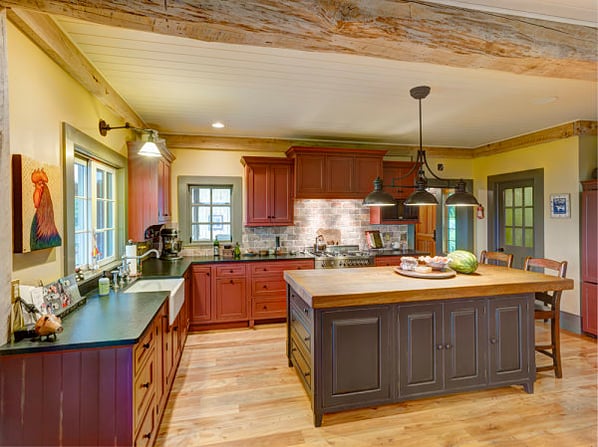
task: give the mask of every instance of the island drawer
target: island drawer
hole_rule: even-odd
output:
[[[290,299],[291,307],[297,310],[297,315],[305,321],[307,325],[311,327],[313,323],[313,309],[306,303],[290,288]]]
[[[312,334],[311,327],[307,326],[304,320],[297,315],[298,311],[293,307],[291,310],[291,327],[292,335],[297,339],[299,344],[303,345],[307,353],[312,353],[311,344]]]
[[[311,391],[311,369],[310,364],[304,357],[294,338],[291,336],[291,360],[298,372],[300,377],[309,391]]]
[[[157,422],[157,415],[155,410],[154,412],[154,396],[151,399],[151,404],[148,408],[142,421],[137,428],[138,432],[135,438],[134,447],[148,447],[153,445],[153,439]]]

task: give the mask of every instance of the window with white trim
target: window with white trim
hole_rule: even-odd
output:
[[[190,225],[191,243],[202,242],[211,242],[217,239],[220,241],[232,241],[233,230],[232,209],[233,185],[189,185],[190,213]]]
[[[74,160],[74,245],[75,267],[100,267],[116,260],[117,232],[117,217],[116,170],[110,166],[95,160],[77,155]]]

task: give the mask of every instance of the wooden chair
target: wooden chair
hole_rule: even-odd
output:
[[[483,250],[480,255],[480,263],[485,264],[503,265],[510,268],[512,267],[514,255],[503,252],[491,252]]]
[[[536,306],[534,313],[535,320],[550,320],[551,326],[551,337],[550,344],[544,344],[540,345],[536,343],[535,351],[544,354],[552,359],[552,365],[541,366],[536,368],[537,371],[543,371],[554,370],[556,378],[562,378],[562,367],[560,353],[560,303],[562,291],[552,291],[550,292],[537,292],[535,296],[537,303],[541,302],[541,306]],[[558,277],[565,278],[567,267],[567,261],[558,261],[542,258],[533,258],[528,256],[525,260],[524,265],[524,270],[535,270],[542,269],[554,271]]]

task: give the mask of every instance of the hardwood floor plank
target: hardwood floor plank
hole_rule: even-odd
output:
[[[274,447],[360,447],[383,446],[418,447],[443,446],[474,447],[482,446],[555,447],[597,446],[598,410],[597,359],[596,340],[561,331],[563,378],[557,380],[551,372],[538,372],[534,395],[529,395],[519,386],[514,386],[403,402],[399,404],[354,410],[325,415],[322,427],[314,428],[310,402],[293,368],[287,368],[285,333],[285,324],[258,326],[254,329],[237,329],[190,334],[188,339],[155,446]],[[548,326],[539,321],[536,328],[537,339],[548,337]],[[537,362],[546,362],[547,358],[539,355]]]

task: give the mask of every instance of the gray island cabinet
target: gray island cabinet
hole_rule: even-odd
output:
[[[535,291],[572,289],[574,282],[537,273],[484,265],[473,275],[460,275],[447,279],[426,279],[403,277],[389,267],[326,270],[288,271],[284,275],[288,286],[287,353],[289,366],[294,366],[311,400],[315,426],[321,426],[323,414],[355,408],[394,403],[410,399],[508,385],[522,385],[527,393],[532,393],[535,379],[533,308]]]

